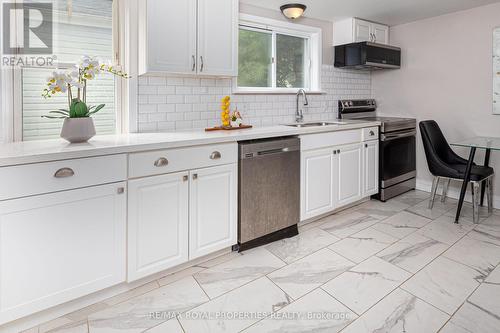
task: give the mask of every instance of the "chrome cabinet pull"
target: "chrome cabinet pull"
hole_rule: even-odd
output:
[[[221,157],[221,153],[219,151],[215,151],[210,154],[210,159],[215,160],[220,159]]]
[[[204,67],[204,63],[203,56],[200,56],[201,65],[200,66],[200,72],[203,72]]]
[[[186,180],[187,182],[189,178],[188,175],[184,175],[183,178],[184,183]]]
[[[157,167],[162,167],[167,166],[169,162],[168,161],[166,158],[162,157],[158,159],[154,162],[154,166]]]
[[[368,148],[368,144],[365,144],[365,148]]]
[[[196,67],[196,60],[195,55],[192,55],[192,71],[195,71]]]
[[[333,154],[336,155],[337,153],[336,149],[335,151],[334,149]]]
[[[194,180],[198,179],[198,173],[197,175],[196,173],[192,175],[192,179]]]
[[[73,169],[66,167],[64,168],[62,168],[56,171],[54,175],[55,178],[65,178],[73,176],[75,174],[73,170]]]

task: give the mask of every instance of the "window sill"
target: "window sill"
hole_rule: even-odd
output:
[[[272,90],[239,90],[237,89],[232,92],[232,94],[237,95],[296,95],[299,89],[295,90],[278,90],[280,89],[275,90],[271,89]],[[316,90],[311,91],[305,90],[306,94],[311,95],[322,95],[327,93],[324,91],[314,91]]]

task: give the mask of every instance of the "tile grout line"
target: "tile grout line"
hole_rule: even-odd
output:
[[[448,321],[451,320],[452,316],[430,303],[414,295],[405,289],[403,287],[404,282],[405,283],[412,278],[418,273],[444,254],[444,252],[445,252],[454,245],[467,235],[469,233],[466,233],[451,245],[439,255],[432,260],[416,272],[415,273],[409,272],[411,275],[394,289],[393,291],[386,295],[382,298],[360,315],[359,316],[355,321],[362,317],[367,312],[374,307],[384,299],[394,292],[398,289],[400,289],[417,298],[427,304],[440,311],[444,313],[450,317],[440,329],[441,330]],[[442,213],[444,214],[440,216],[435,219],[431,219],[431,223],[438,219],[446,213]],[[341,330],[342,331],[352,324],[354,321]],[[474,291],[482,284],[481,282],[480,284]],[[467,298],[471,296],[473,292],[467,297]],[[368,257],[367,259],[363,261],[363,262],[369,259]],[[399,268],[400,267],[395,265],[395,266]],[[414,214],[420,216],[419,214]],[[381,252],[380,250],[377,254]],[[447,259],[449,258],[445,257],[443,257]],[[424,225],[422,228],[425,227]],[[411,235],[410,233],[408,236]],[[375,255],[372,256],[376,256],[376,253]],[[426,200],[425,198],[424,201]]]

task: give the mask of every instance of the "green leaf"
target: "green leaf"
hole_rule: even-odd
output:
[[[67,117],[69,116],[69,113],[68,112],[58,111],[50,111],[49,113],[59,114],[63,115]]]
[[[88,112],[88,116],[92,115],[100,111],[105,105],[106,104],[101,104],[97,106],[92,112]]]
[[[86,117],[88,112],[88,110],[87,105],[83,102],[77,102],[75,105],[75,115],[77,118]]]
[[[76,112],[76,107],[75,109],[76,103],[75,99],[74,98],[70,106],[70,113],[69,111],[70,118],[75,118],[77,117]]]

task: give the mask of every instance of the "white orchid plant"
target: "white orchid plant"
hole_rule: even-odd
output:
[[[87,56],[83,56],[77,66],[65,72],[53,72],[52,76],[48,78],[47,86],[43,91],[42,96],[47,99],[59,93],[68,93],[68,109],[59,109],[54,111],[50,111],[48,115],[42,116],[49,119],[80,118],[89,117],[98,112],[106,105],[102,104],[95,106],[87,106],[86,102],[87,92],[87,81],[91,80],[101,73],[110,73],[125,78],[130,78],[129,75],[115,68],[111,64],[102,63],[96,58]],[[76,96],[73,95],[73,91],[76,87]]]

